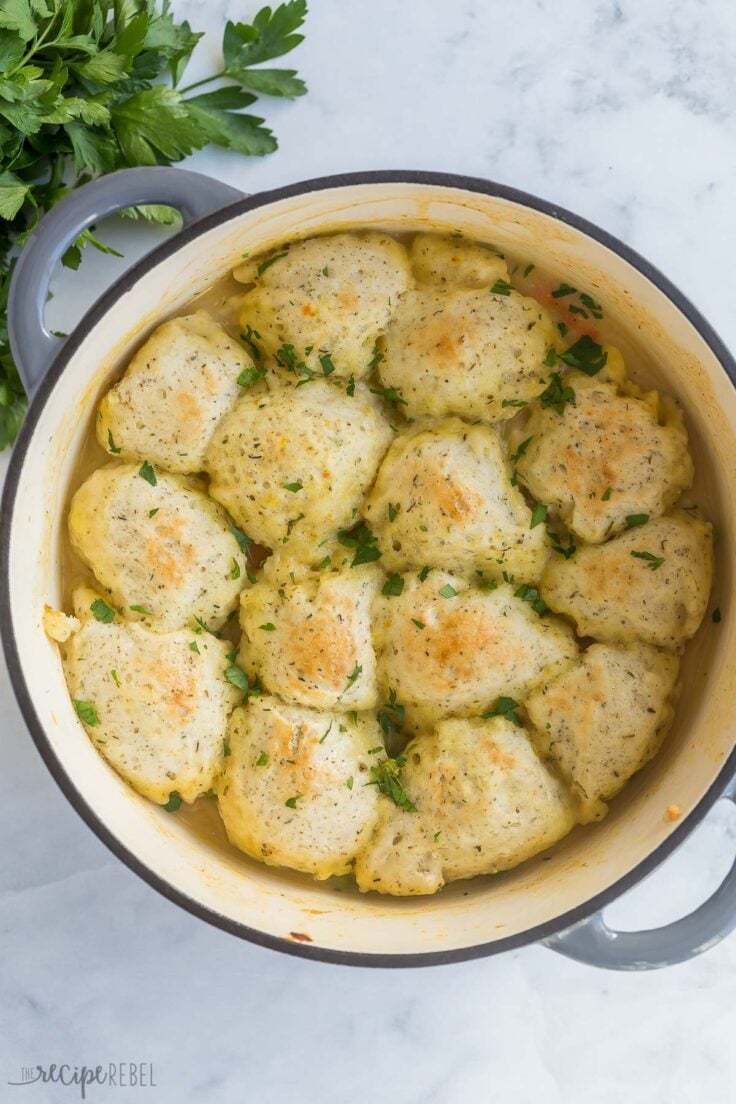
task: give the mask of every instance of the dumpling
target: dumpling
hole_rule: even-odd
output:
[[[474,242],[455,238],[451,239],[435,234],[417,233],[413,239],[409,251],[414,276],[423,283],[472,288],[490,288],[498,279],[508,283],[509,276],[505,259],[493,249]]]
[[[405,765],[401,770],[402,784],[415,812],[384,802],[376,830],[358,856],[354,874],[360,889],[400,895],[429,894],[439,890],[446,882],[509,869],[553,845],[571,830],[575,822],[572,805],[561,784],[538,757],[523,730],[504,718],[488,720],[447,720],[439,723],[434,733],[423,735],[407,747]]]
[[[372,564],[335,572],[326,567],[323,571],[304,572],[290,561],[280,563],[275,555],[266,562],[261,580],[242,594],[240,620],[244,635],[241,644],[241,660],[251,673],[256,674],[269,691],[300,704],[339,711],[372,709],[377,705],[376,660],[372,642],[372,605],[383,582],[383,574]]]
[[[610,642],[627,642],[637,638],[648,643],[675,649],[695,633],[705,613],[711,587],[713,564],[712,525],[680,510],[628,530],[601,546],[580,546],[570,559],[551,556],[539,590],[551,609],[569,616],[575,621],[579,634]]]
[[[221,764],[229,714],[243,695],[226,678],[228,644],[209,635],[194,636],[190,630],[154,634],[141,625],[115,620],[109,623],[96,620],[89,611],[96,594],[84,589],[74,597],[78,616],[84,618],[81,629],[64,645],[64,668],[69,691],[92,742],[109,763],[137,791],[156,803],[165,803],[173,792],[188,803],[210,790]]]
[[[320,879],[350,872],[353,859],[376,820],[378,799],[376,788],[370,784],[370,767],[382,742],[378,724],[368,715],[354,717],[343,714],[323,713],[283,703],[273,697],[252,698],[233,714],[229,731],[229,755],[217,784],[219,809],[229,840],[247,854],[270,865],[285,866],[311,874]]]
[[[406,293],[383,341],[383,358],[377,368],[384,386],[396,388],[406,405],[401,408],[411,417],[455,415],[492,421],[506,420],[519,412],[510,402],[529,401],[544,388],[544,358],[559,336],[550,316],[539,303],[511,289],[493,294],[489,291],[420,289]]]
[[[242,299],[242,325],[251,327],[263,348],[287,370],[292,369],[298,374],[335,372],[339,376],[360,378],[368,373],[376,340],[384,332],[397,305],[412,280],[405,247],[385,233],[369,231],[315,237],[291,245],[254,268],[252,262],[234,272],[235,278],[256,284]],[[286,355],[276,356],[283,345],[287,347]],[[305,372],[299,371],[297,364],[304,364]],[[321,357],[330,356],[326,367]]]
[[[676,656],[648,645],[638,643],[626,645],[593,644],[586,650],[580,664],[559,674],[534,692],[525,703],[530,718],[538,733],[539,746],[553,758],[578,795],[583,819],[593,821],[606,813],[605,802],[619,792],[635,772],[645,765],[657,751],[674,715],[673,700],[679,663]]]
[[[516,429],[510,445],[520,452],[516,464],[518,476],[535,497],[553,508],[580,538],[594,544],[644,518],[655,517],[666,511],[693,479],[693,464],[687,448],[687,434],[678,407],[655,392],[641,398],[619,393],[613,380],[572,372],[565,376],[565,382],[574,389],[575,403],[565,405],[562,414],[554,407],[535,404],[522,426]]]
[[[381,599],[376,625],[376,645],[379,651],[379,678],[384,689],[394,691],[399,702],[404,705],[410,727],[420,727],[448,715],[473,716],[490,709],[500,695],[521,700],[537,683],[566,668],[578,655],[570,627],[555,618],[540,617],[507,583],[484,591],[447,572],[431,570],[424,578],[406,577],[401,595]]]
[[[243,372],[253,368],[253,361],[244,348],[235,341],[203,310],[191,315],[171,320],[158,327],[134,356],[123,377],[101,400],[97,420],[97,437],[102,447],[125,460],[146,460],[172,472],[195,473],[203,469],[205,451],[217,423],[232,406],[241,392],[238,379]]]
[[[181,476],[157,471],[148,464],[108,465],[94,472],[73,496],[68,521],[71,543],[126,619],[145,620],[150,629],[161,632],[194,624],[194,618],[202,618],[210,628],[219,628],[236,605],[245,577],[245,560],[224,510]]]
[[[480,424],[470,425],[456,418],[451,418],[400,434],[391,445],[363,510],[383,549],[382,565],[393,572],[435,564],[455,573],[479,571],[487,576],[500,577],[504,572],[526,582],[538,579],[548,553],[544,524],[531,528],[531,512],[518,488],[512,484],[499,437],[494,429]]]
[[[290,556],[298,549],[311,548],[342,527],[351,526],[393,433],[381,415],[377,401],[363,385],[357,385],[352,396],[327,381],[314,381],[302,387],[281,386],[260,397],[244,396],[218,427],[207,454],[207,468],[211,475],[210,494],[225,506],[252,538],[270,547],[288,543]]]

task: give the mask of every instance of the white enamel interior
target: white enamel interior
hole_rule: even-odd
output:
[[[21,474],[11,532],[11,611],[23,675],[53,753],[85,802],[110,833],[160,879],[210,911],[274,937],[309,936],[313,947],[389,955],[459,950],[525,932],[577,908],[622,878],[662,843],[677,825],[665,819],[665,808],[676,803],[687,816],[713,782],[735,742],[731,703],[736,674],[732,619],[728,615],[732,582],[731,549],[736,546],[733,467],[736,456],[736,394],[718,360],[687,319],[659,289],[615,252],[554,218],[507,200],[436,185],[383,183],[333,188],[281,200],[230,219],[191,242],[147,272],[89,332],[45,403]],[[227,854],[194,837],[179,821],[133,793],[96,753],[69,704],[57,648],[47,640],[41,626],[42,605],[59,603],[58,545],[70,471],[105,383],[148,330],[233,266],[241,255],[282,240],[337,227],[369,224],[395,229],[432,228],[494,243],[546,268],[601,299],[626,351],[632,339],[642,356],[628,358],[635,375],[639,361],[683,401],[707,506],[721,532],[716,592],[724,621],[716,627],[709,620],[690,649],[676,725],[659,757],[633,781],[600,825],[575,832],[552,852],[504,877],[461,883],[430,899],[397,900],[346,893]]]

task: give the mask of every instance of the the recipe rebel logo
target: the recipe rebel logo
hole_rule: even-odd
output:
[[[7,1082],[8,1086],[19,1087],[35,1084],[56,1084],[77,1089],[82,1100],[88,1099],[88,1089],[97,1086],[104,1086],[110,1088],[139,1089],[157,1088],[152,1063],[142,1062],[110,1062],[92,1067],[72,1065],[64,1063],[58,1064],[23,1066],[20,1071],[20,1077]]]

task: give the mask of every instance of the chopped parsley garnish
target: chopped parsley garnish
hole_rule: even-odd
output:
[[[255,542],[239,529],[235,526],[230,526],[230,531],[237,541],[241,551],[247,553],[249,546]]]
[[[109,451],[114,454],[121,454],[121,448],[116,445],[113,438],[111,430],[109,428],[108,433],[108,443]]]
[[[404,580],[402,576],[398,574],[392,574],[385,582],[382,589],[382,594],[386,596],[400,596],[404,588]]]
[[[560,536],[550,529],[547,529],[547,535],[551,542],[553,550],[567,559],[571,558],[576,553],[576,546],[573,541],[572,535],[569,536],[567,545],[563,545]]]
[[[369,370],[375,370],[378,366],[385,358],[384,354],[379,350],[377,342],[373,348],[371,360],[368,365]]]
[[[649,514],[636,514],[628,515],[625,520],[628,528],[638,527],[646,523],[649,519]]]
[[[502,279],[497,279],[490,290],[492,295],[509,296],[512,289],[510,283]]]
[[[400,779],[400,772],[406,761],[402,755],[394,759],[388,758],[370,767],[372,780],[368,785],[375,785],[380,793],[388,797],[398,806],[410,812],[417,812],[416,807],[406,793]]]
[[[356,662],[354,669],[348,677],[345,688],[345,690],[349,689],[357,681],[361,674],[363,669],[361,665]]]
[[[601,497],[603,501],[608,501],[611,497],[612,489],[609,485],[603,493]]]
[[[269,758],[268,754],[266,752],[262,752],[256,762],[256,767],[262,767],[268,764]]]
[[[333,726],[334,721],[330,721],[329,725],[320,739],[319,742],[321,744],[323,743],[329,734]]]
[[[721,622],[722,618],[721,612],[719,608],[713,610],[711,618],[713,623],[717,624]]]
[[[272,256],[259,264],[256,270],[256,275],[260,276],[271,266],[279,260],[288,256],[288,250]]]
[[[99,722],[99,718],[96,706],[92,702],[87,700],[73,699],[73,701],[77,714],[82,722],[91,727],[96,726]]]
[[[110,675],[114,682],[119,688],[121,686],[117,671],[114,669],[110,669]]]
[[[535,264],[531,263],[526,266],[523,272],[523,278],[527,278],[535,268]]]
[[[631,551],[630,556],[647,561],[647,567],[653,571],[657,570],[664,562],[664,557],[658,557],[647,551]]]
[[[260,332],[256,331],[248,324],[246,328],[246,332],[240,334],[241,341],[247,346],[254,361],[260,361],[261,357],[261,348],[256,344],[256,340],[261,338]]]
[[[533,529],[546,520],[548,511],[547,505],[538,502],[534,507],[532,512],[530,524],[530,529]]]
[[[388,507],[388,514],[389,522],[393,522],[396,518],[400,510],[400,504],[393,505],[395,504],[389,502]]]
[[[354,550],[354,555],[351,563],[352,567],[377,560],[383,555],[377,545],[378,539],[365,522],[361,522],[354,530],[339,530],[337,535],[339,543],[343,546]]]
[[[201,617],[195,615],[193,618],[197,627],[193,631],[196,633],[200,633],[203,631],[217,638],[221,638],[221,633],[211,629]]]
[[[433,839],[434,843],[438,843],[441,836],[441,831],[439,830],[434,833]]]
[[[297,802],[304,796],[302,793],[298,793],[293,796],[289,798],[285,801],[285,806],[291,809],[295,810],[297,807]]]
[[[227,737],[223,741],[223,756],[228,758],[231,754],[231,749],[229,741]]]
[[[276,627],[272,622],[268,622],[259,626],[259,629],[264,631],[271,632],[275,631]]]
[[[540,615],[546,612],[548,608],[546,604],[540,596],[538,588],[529,584],[522,584],[514,591],[514,596],[517,597],[530,604],[532,608]]]
[[[328,376],[335,372],[335,366],[329,353],[324,354],[319,356],[319,360],[322,367],[324,376]]]
[[[420,582],[424,582],[430,573],[431,569],[428,565],[424,565],[418,574],[418,578]]]
[[[564,282],[563,281],[556,290],[552,291],[552,297],[556,299],[568,296],[576,293],[578,289]]]
[[[302,489],[303,489],[303,484],[298,481],[283,484],[283,488],[293,493],[296,493]]]
[[[524,400],[510,399],[503,399],[502,402],[502,408],[521,408],[527,405],[527,402]]]
[[[153,616],[153,612],[141,605],[131,605],[129,608],[131,611],[139,613],[146,616]]]
[[[191,651],[197,654],[201,654],[197,641],[191,641],[188,646]]]
[[[448,583],[443,586],[439,591],[439,595],[443,597],[448,599],[457,596],[458,592],[453,586]]]
[[[293,374],[304,377],[297,386],[301,385],[308,382],[314,378],[315,374],[303,361],[298,359],[295,348],[292,344],[284,344],[281,345],[274,355],[274,358],[279,366],[283,367]]]
[[[330,565],[331,562],[331,558],[328,554],[320,563],[316,565],[316,570],[322,570]]]
[[[230,573],[230,578],[237,581],[241,576],[241,570],[240,566],[235,558],[232,558],[231,562]]]
[[[148,517],[151,518],[155,516],[159,511],[161,507],[159,507],[151,509],[148,513]]]
[[[407,405],[407,401],[403,399],[399,390],[393,387],[379,388],[370,387],[370,392],[381,397],[395,409],[400,405]]]
[[[551,372],[550,381],[547,387],[539,396],[542,405],[555,409],[559,415],[563,414],[566,404],[575,405],[575,391],[569,384],[565,383],[559,372]]]
[[[392,740],[394,736],[400,734],[405,722],[405,707],[397,699],[396,691],[392,689],[389,693],[388,701],[377,711],[377,719],[387,740]],[[373,749],[370,754],[377,749]]]
[[[355,388],[356,384],[355,379],[352,373],[346,386],[346,394],[352,397],[355,393]]]
[[[566,323],[562,322],[558,322],[557,327],[562,337],[566,336],[568,331],[568,327]]]
[[[176,791],[172,791],[167,802],[162,806],[163,810],[169,813],[177,812],[181,806],[182,802],[182,798]]]
[[[104,623],[110,623],[116,618],[116,610],[111,607],[101,598],[97,598],[91,604],[89,608],[97,620]]]
[[[294,527],[297,523],[306,516],[302,513],[295,517],[288,520],[287,523],[287,536],[284,538],[282,538],[282,543],[286,543],[289,538]]]
[[[595,319],[601,319],[603,315],[601,304],[597,303],[588,293],[582,292],[580,294],[580,300],[590,313]]]
[[[352,790],[353,788],[354,783],[354,779],[352,775],[347,779],[346,785],[349,790]]]
[[[239,651],[239,646],[237,646],[230,651],[231,652],[226,653],[226,657],[230,663],[234,663],[238,657]]]
[[[477,584],[481,590],[494,591],[498,586],[498,581],[495,579],[484,579],[480,578]]]
[[[147,482],[154,487],[157,485],[157,478],[154,469],[147,460],[144,462],[140,469],[138,474]]]
[[[517,725],[521,726],[521,721],[516,711],[519,707],[519,703],[510,697],[504,696],[499,696],[490,710],[489,710],[480,715],[484,719],[489,719],[500,716]]]
[[[235,665],[232,665],[226,668],[225,673],[226,680],[247,695],[250,689],[248,676],[241,668]]]
[[[607,354],[600,345],[587,335],[583,335],[563,353],[559,354],[559,358],[569,366],[576,368],[591,377],[597,374],[605,365],[607,361]]]
[[[533,435],[522,441],[511,458],[511,463],[515,466],[521,458],[526,452],[529,445],[533,439]]]
[[[248,389],[259,381],[267,376],[267,369],[265,365],[253,365],[245,368],[237,378],[237,384],[244,389]]]
[[[425,623],[417,619],[413,618],[412,617],[412,621],[418,629],[422,630],[426,627]]]

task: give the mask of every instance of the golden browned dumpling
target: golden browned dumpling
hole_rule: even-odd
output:
[[[211,475],[210,494],[224,505],[252,538],[270,547],[288,543],[290,556],[314,547],[342,527],[351,526],[393,433],[382,417],[376,400],[363,385],[357,385],[352,396],[327,382],[315,381],[303,387],[281,386],[260,397],[244,396],[219,426],[207,454],[207,468]]]
[[[449,238],[436,234],[418,233],[413,239],[409,251],[414,276],[422,283],[436,284],[441,287],[452,286],[471,288],[489,288],[498,280],[508,282],[509,277],[506,263],[503,257],[492,248],[457,238]]]
[[[423,735],[408,746],[400,778],[414,812],[383,800],[379,825],[358,856],[354,874],[361,890],[401,895],[434,893],[449,881],[508,869],[553,845],[573,827],[575,820],[571,804],[561,784],[540,760],[523,730],[504,718],[488,720],[447,720],[440,723],[434,733]]]
[[[229,730],[229,754],[217,786],[219,811],[231,842],[249,855],[271,865],[287,866],[322,879],[351,871],[353,858],[376,821],[378,797],[375,786],[368,785],[371,765],[377,757],[370,750],[381,746],[381,730],[372,716],[324,713],[280,702],[277,698],[251,698],[246,706],[234,711]]]
[[[133,788],[156,803],[165,803],[173,792],[189,803],[210,789],[221,764],[228,716],[242,695],[226,678],[228,644],[208,634],[197,636],[186,630],[155,634],[138,624],[126,623],[117,618],[109,623],[95,619],[90,609],[101,597],[84,587],[75,594],[76,611],[83,623],[64,646],[64,668],[69,690],[78,714],[96,748]]]
[[[499,437],[492,427],[464,422],[457,418],[449,418],[401,433],[392,444],[378,472],[376,482],[363,510],[383,550],[382,564],[392,572],[433,565],[458,573],[481,572],[486,577],[501,577],[504,572],[526,582],[538,579],[549,551],[542,523],[531,528],[532,513],[519,489],[512,484]]]
[[[128,620],[144,620],[150,629],[161,632],[194,624],[199,617],[211,628],[219,628],[235,606],[245,579],[245,560],[224,510],[181,475],[168,474],[147,464],[108,465],[94,472],[74,495],[69,514],[69,533],[72,545],[95,575],[115,607]]]
[[[250,326],[257,334],[257,340],[285,371],[293,370],[303,375],[296,365],[303,364],[307,372],[335,372],[339,376],[360,378],[368,373],[376,339],[384,332],[395,309],[410,283],[411,277],[406,249],[394,239],[382,232],[366,231],[312,238],[288,246],[256,266],[251,262],[234,272],[235,277],[249,283],[255,278],[255,286],[242,298],[242,326]],[[277,355],[284,345],[288,351],[283,355]],[[326,354],[330,359],[326,366],[322,359]]]
[[[191,315],[171,320],[158,327],[134,356],[121,380],[102,399],[98,412],[97,437],[102,447],[126,460],[147,460],[172,472],[196,473],[203,469],[204,453],[217,423],[232,406],[241,392],[237,381],[241,374],[254,366],[245,349],[203,310]]]
[[[538,302],[505,287],[501,294],[485,290],[410,291],[400,305],[383,341],[384,358],[377,369],[385,386],[397,389],[406,405],[401,408],[411,417],[453,414],[490,421],[506,420],[518,412],[516,407],[507,403],[529,401],[544,388],[544,357],[559,335],[549,315]]]
[[[371,709],[377,705],[376,662],[372,641],[372,606],[384,580],[381,571],[371,564],[334,572],[328,565],[321,571],[305,571],[291,561],[274,556],[265,565],[262,578],[242,595],[240,619],[243,632],[240,655],[241,662],[271,692],[304,705],[341,711]]]
[[[647,763],[657,751],[673,717],[673,698],[678,669],[678,657],[646,644],[624,645],[593,644],[586,651],[580,664],[561,673],[535,691],[525,703],[530,718],[537,731],[540,747],[555,759],[562,773],[572,785],[579,799],[583,820],[597,819],[606,813],[605,802],[619,792],[635,772]]]
[[[535,404],[524,424],[514,431],[511,448],[524,448],[516,463],[518,476],[536,498],[550,506],[581,539],[596,544],[630,525],[664,513],[692,481],[693,467],[687,446],[687,436],[678,407],[655,392],[641,398],[619,393],[615,383],[607,378],[571,372],[564,378],[575,394],[575,403],[565,405],[561,414],[555,407]]]
[[[543,598],[552,609],[569,616],[575,621],[579,634],[611,642],[627,642],[637,638],[648,643],[675,649],[695,633],[705,613],[711,585],[713,562],[712,525],[682,511],[677,511],[626,531],[601,546],[581,545],[572,557],[551,556],[540,589]]]
[[[578,653],[570,628],[557,618],[541,617],[504,582],[492,590],[482,590],[447,572],[432,569],[423,579],[406,575],[402,594],[382,599],[376,623],[376,645],[379,652],[379,678],[386,691],[393,690],[405,708],[410,727],[422,727],[448,715],[473,716],[491,708],[500,695],[521,700],[535,685],[568,666]]]

